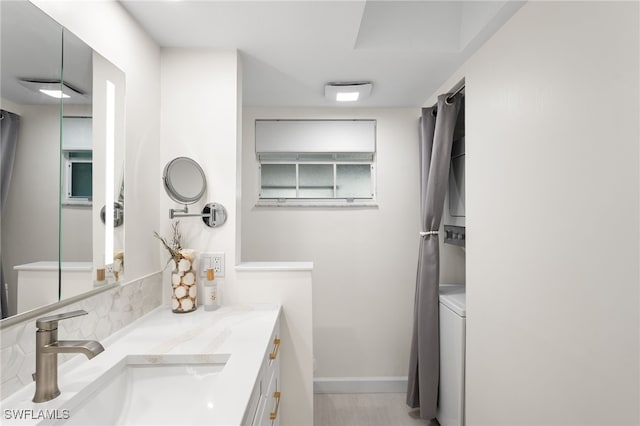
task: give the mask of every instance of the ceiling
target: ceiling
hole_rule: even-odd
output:
[[[299,1],[246,1],[184,0],[180,1],[120,0],[122,4],[161,47],[239,49],[243,63],[243,104],[247,106],[332,106],[338,103],[324,98],[324,83],[336,81],[370,81],[374,84],[371,96],[358,102],[358,106],[382,107],[421,106],[472,53],[512,16],[524,2],[518,1],[353,1],[347,0]]]
[[[0,61],[2,68],[0,75],[0,90],[2,98],[20,104],[60,104],[60,100],[38,93],[38,87],[21,84],[20,80],[29,79],[43,81],[57,81],[59,89],[64,67],[64,82],[80,91],[83,95],[75,94],[69,99],[65,99],[65,104],[91,104],[92,80],[92,49],[31,3],[26,1],[0,1]]]

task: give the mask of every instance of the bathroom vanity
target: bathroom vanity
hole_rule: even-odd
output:
[[[244,306],[225,306],[214,312],[201,310],[186,314],[173,314],[167,306],[160,307],[101,342],[106,350],[91,360],[75,357],[59,367],[58,380],[61,395],[45,403],[33,403],[34,384],[30,384],[1,402],[2,424],[48,424],[52,425],[95,424],[148,424],[271,425],[280,425],[280,360],[279,305],[248,305]],[[31,421],[19,420],[12,415],[27,412],[32,417]],[[61,329],[60,338],[70,337]]]

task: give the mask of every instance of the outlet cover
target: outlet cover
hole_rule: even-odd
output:
[[[205,253],[201,254],[200,259],[200,277],[206,277],[207,269],[211,266],[214,270],[216,277],[224,277],[225,273],[225,254],[221,252],[214,253]]]

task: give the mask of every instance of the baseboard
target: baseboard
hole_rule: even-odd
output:
[[[406,392],[408,380],[407,377],[398,376],[400,377],[318,377],[314,378],[314,393],[320,394],[329,393],[402,393]]]

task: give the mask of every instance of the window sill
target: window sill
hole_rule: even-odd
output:
[[[279,208],[294,207],[312,207],[316,208],[318,207],[341,208],[378,208],[379,206],[375,200],[356,200],[352,202],[347,202],[343,200],[328,200],[324,201],[320,200],[292,200],[294,199],[282,202],[275,200],[258,200],[254,207],[262,208],[263,207],[275,207]]]
[[[92,201],[80,200],[65,200],[61,203],[63,207],[92,207]]]

